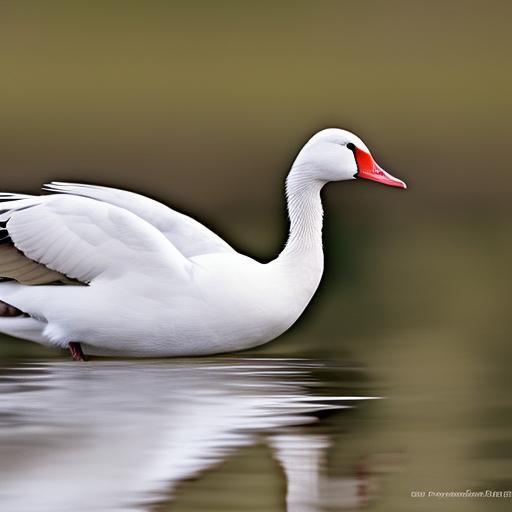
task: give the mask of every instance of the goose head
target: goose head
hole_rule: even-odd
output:
[[[380,167],[375,161],[367,147],[360,138],[348,131],[336,128],[329,128],[316,133],[306,144],[299,153],[292,168],[299,170],[303,173],[307,173],[308,177],[323,183],[334,181],[350,180],[363,178],[394,187],[407,188],[405,182],[393,176]]]

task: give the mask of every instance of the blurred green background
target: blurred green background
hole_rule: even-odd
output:
[[[242,251],[266,261],[278,253],[286,235],[283,182],[293,158],[307,138],[320,129],[336,125],[358,133],[384,168],[408,182],[407,192],[361,182],[334,184],[325,189],[327,269],[317,300],[293,330],[255,353],[348,358],[364,365],[382,394],[391,398],[359,443],[389,444],[405,454],[407,470],[388,482],[383,500],[372,506],[385,510],[478,510],[508,506],[503,501],[411,500],[412,490],[510,489],[512,451],[509,361],[511,357],[510,339],[511,183],[509,152],[511,132],[511,1],[314,1],[310,2],[158,1],[0,2],[0,162],[2,191],[36,192],[46,180],[84,181],[131,189],[158,198],[202,220]],[[0,354],[48,354],[47,350],[5,339],[0,345]]]

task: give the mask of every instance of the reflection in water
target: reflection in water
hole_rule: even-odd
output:
[[[329,479],[325,473],[325,457],[331,442],[330,431],[305,427],[327,414],[358,405],[366,396],[344,396],[342,386],[334,386],[332,375],[342,375],[350,370],[310,360],[258,359],[217,359],[173,362],[93,362],[86,364],[58,362],[16,365],[0,370],[0,509],[12,511],[129,510],[147,510],[173,499],[179,482],[198,476],[206,470],[227,459],[239,448],[264,441],[269,446],[285,477],[288,511],[313,512],[325,506],[356,507],[367,500],[368,484],[364,471],[344,478]]]

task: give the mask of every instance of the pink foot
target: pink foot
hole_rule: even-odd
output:
[[[68,344],[71,356],[74,361],[86,361],[86,358],[82,350],[81,346],[79,342],[71,342]]]

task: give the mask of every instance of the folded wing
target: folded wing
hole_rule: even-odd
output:
[[[44,186],[44,190],[60,193],[86,197],[118,206],[132,212],[157,228],[184,256],[189,257],[205,254],[224,252],[236,252],[225,241],[200,223],[188,216],[178,212],[154,200],[139,194],[113,188],[92,185],[58,182],[53,182]]]
[[[114,205],[76,196],[51,195],[47,196],[31,197],[0,203],[0,223],[4,224],[3,237],[9,246],[10,240],[18,253],[16,258],[10,256],[5,259],[6,265],[21,265],[20,255],[53,271],[53,281],[61,274],[86,284],[100,277],[115,278],[131,273],[171,274],[176,277],[187,275],[191,264],[162,233],[153,226],[133,213]],[[39,275],[35,266],[28,269],[29,263],[25,263],[28,270],[34,272],[39,282],[50,282]],[[0,277],[10,277],[8,267],[3,272],[0,260]]]

